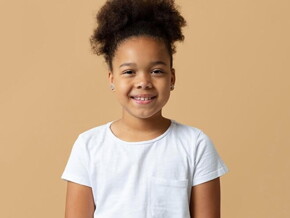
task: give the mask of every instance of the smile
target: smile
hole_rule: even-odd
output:
[[[149,104],[154,101],[154,98],[155,100],[156,96],[145,96],[147,97],[143,96],[132,96],[131,99],[133,99],[135,103],[143,105],[148,104]]]
[[[151,100],[155,98],[155,96],[151,97],[131,97],[134,99],[140,101],[147,101]]]

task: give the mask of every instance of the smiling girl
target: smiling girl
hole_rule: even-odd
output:
[[[174,90],[175,78],[175,71],[173,67],[173,55],[175,51],[174,42],[184,40],[181,29],[186,22],[177,9],[173,0],[108,0],[98,13],[97,18],[98,26],[91,38],[92,49],[96,54],[104,56],[108,66],[108,77],[111,88],[122,108],[122,118],[86,131],[80,134],[74,145],[62,178],[68,181],[66,207],[66,218],[215,218],[220,218],[220,182],[219,177],[227,172],[227,168],[219,156],[211,140],[200,130],[177,122],[162,115],[162,109],[169,99],[170,92]]]

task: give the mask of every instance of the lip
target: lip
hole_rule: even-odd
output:
[[[129,96],[134,97],[149,97],[147,98],[152,97],[157,96],[154,94],[146,93],[148,94],[145,93],[143,94],[132,94]]]
[[[148,94],[137,94],[139,95],[134,95],[130,96],[131,99],[138,104],[143,104],[141,105],[148,104],[149,104],[155,100],[157,96],[156,95]]]

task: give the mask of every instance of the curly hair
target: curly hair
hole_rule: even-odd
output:
[[[148,36],[163,40],[167,47],[171,58],[171,64],[172,62],[172,55],[176,52],[174,42],[184,40],[184,36],[182,33],[181,28],[186,25],[186,21],[180,14],[173,0],[108,0],[98,13],[96,17],[97,23],[98,25],[90,39],[90,41],[93,53],[100,55],[104,55],[105,60],[112,71],[112,62],[117,46],[125,39],[135,36]]]

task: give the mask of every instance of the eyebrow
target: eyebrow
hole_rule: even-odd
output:
[[[136,64],[132,63],[124,63],[120,65],[119,68],[126,66],[136,66]]]
[[[153,66],[158,65],[162,65],[167,66],[167,64],[165,62],[161,61],[154,61],[156,62],[151,62],[150,65]],[[119,68],[126,66],[136,66],[134,67],[138,66],[134,63],[131,63],[127,62],[129,63],[124,63],[119,66]]]

